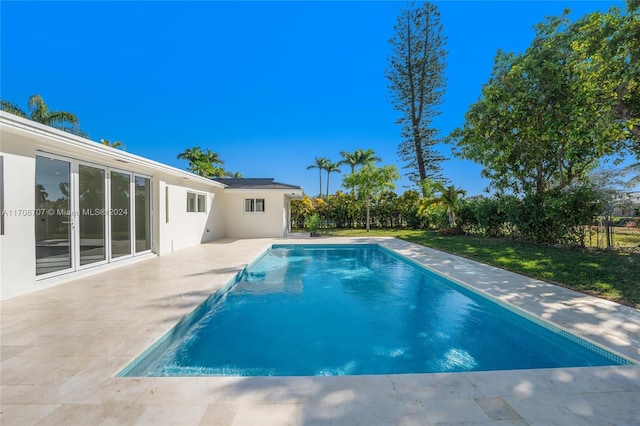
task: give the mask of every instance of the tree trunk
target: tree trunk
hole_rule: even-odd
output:
[[[455,216],[453,211],[449,206],[448,210],[448,214],[450,226],[452,229],[455,225]]]
[[[329,193],[329,186],[330,176],[330,172],[327,172],[327,176],[326,189],[326,196],[328,199]]]
[[[366,231],[369,232],[370,230],[370,203],[369,199],[367,199],[366,206],[366,215],[367,213],[366,222]]]
[[[539,196],[540,195],[544,192],[544,184],[543,173],[543,169],[542,165],[537,165],[536,170],[537,174],[536,175],[536,192]]]
[[[422,149],[422,143],[421,138],[419,134],[419,130],[415,129],[416,125],[414,128],[414,146],[416,157],[416,161],[420,178],[421,181],[427,178]]]

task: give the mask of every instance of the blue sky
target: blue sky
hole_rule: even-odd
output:
[[[317,155],[340,161],[339,151],[373,148],[386,164],[395,164],[404,172],[396,152],[400,141],[397,114],[390,105],[385,72],[393,28],[402,2],[150,2],[13,2],[3,0],[0,4],[1,21],[0,96],[25,108],[29,95],[40,93],[51,109],[75,112],[82,128],[93,139],[121,140],[129,152],[184,169],[188,163],[175,157],[187,147],[200,146],[219,153],[228,170],[241,172],[245,177],[274,177],[279,182],[301,185],[310,196],[318,193],[318,170],[306,170]],[[569,7],[573,19],[597,10],[605,11],[614,4],[624,8],[624,2],[576,1],[437,1],[448,42],[447,91],[436,125],[444,135],[461,124],[469,105],[478,99],[482,85],[489,78],[497,49],[524,52],[534,36],[533,25]],[[444,175],[471,195],[481,194],[488,183],[480,177],[480,165],[451,157],[448,145],[440,148],[451,159],[443,164]],[[331,192],[338,188],[342,175],[331,174]],[[405,177],[397,183],[399,193],[411,184]]]

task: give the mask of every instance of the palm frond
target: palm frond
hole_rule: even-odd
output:
[[[19,116],[23,118],[27,118],[27,114],[19,107],[17,105],[5,100],[0,100],[0,110]]]
[[[43,121],[41,123],[49,125],[53,127],[62,128],[60,126],[68,123],[74,126],[78,125],[78,118],[74,114],[67,112],[54,112],[48,113],[47,117],[43,117]]]

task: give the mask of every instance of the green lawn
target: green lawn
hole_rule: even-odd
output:
[[[346,236],[390,236],[409,241],[499,267],[528,276],[554,283],[585,293],[634,307],[640,309],[640,253],[620,252],[609,252],[591,249],[573,249],[553,247],[504,239],[487,238],[475,236],[454,236],[440,237],[437,232],[409,230],[373,230],[368,233],[363,230],[321,230],[321,235]]]

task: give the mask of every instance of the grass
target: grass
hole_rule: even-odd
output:
[[[625,251],[608,251],[589,249],[573,249],[534,244],[505,239],[488,238],[476,236],[440,236],[437,232],[429,231],[381,229],[368,232],[359,230],[321,230],[321,235],[344,236],[390,236],[437,249],[528,276],[570,288],[574,290],[637,308],[640,308],[640,253]]]

